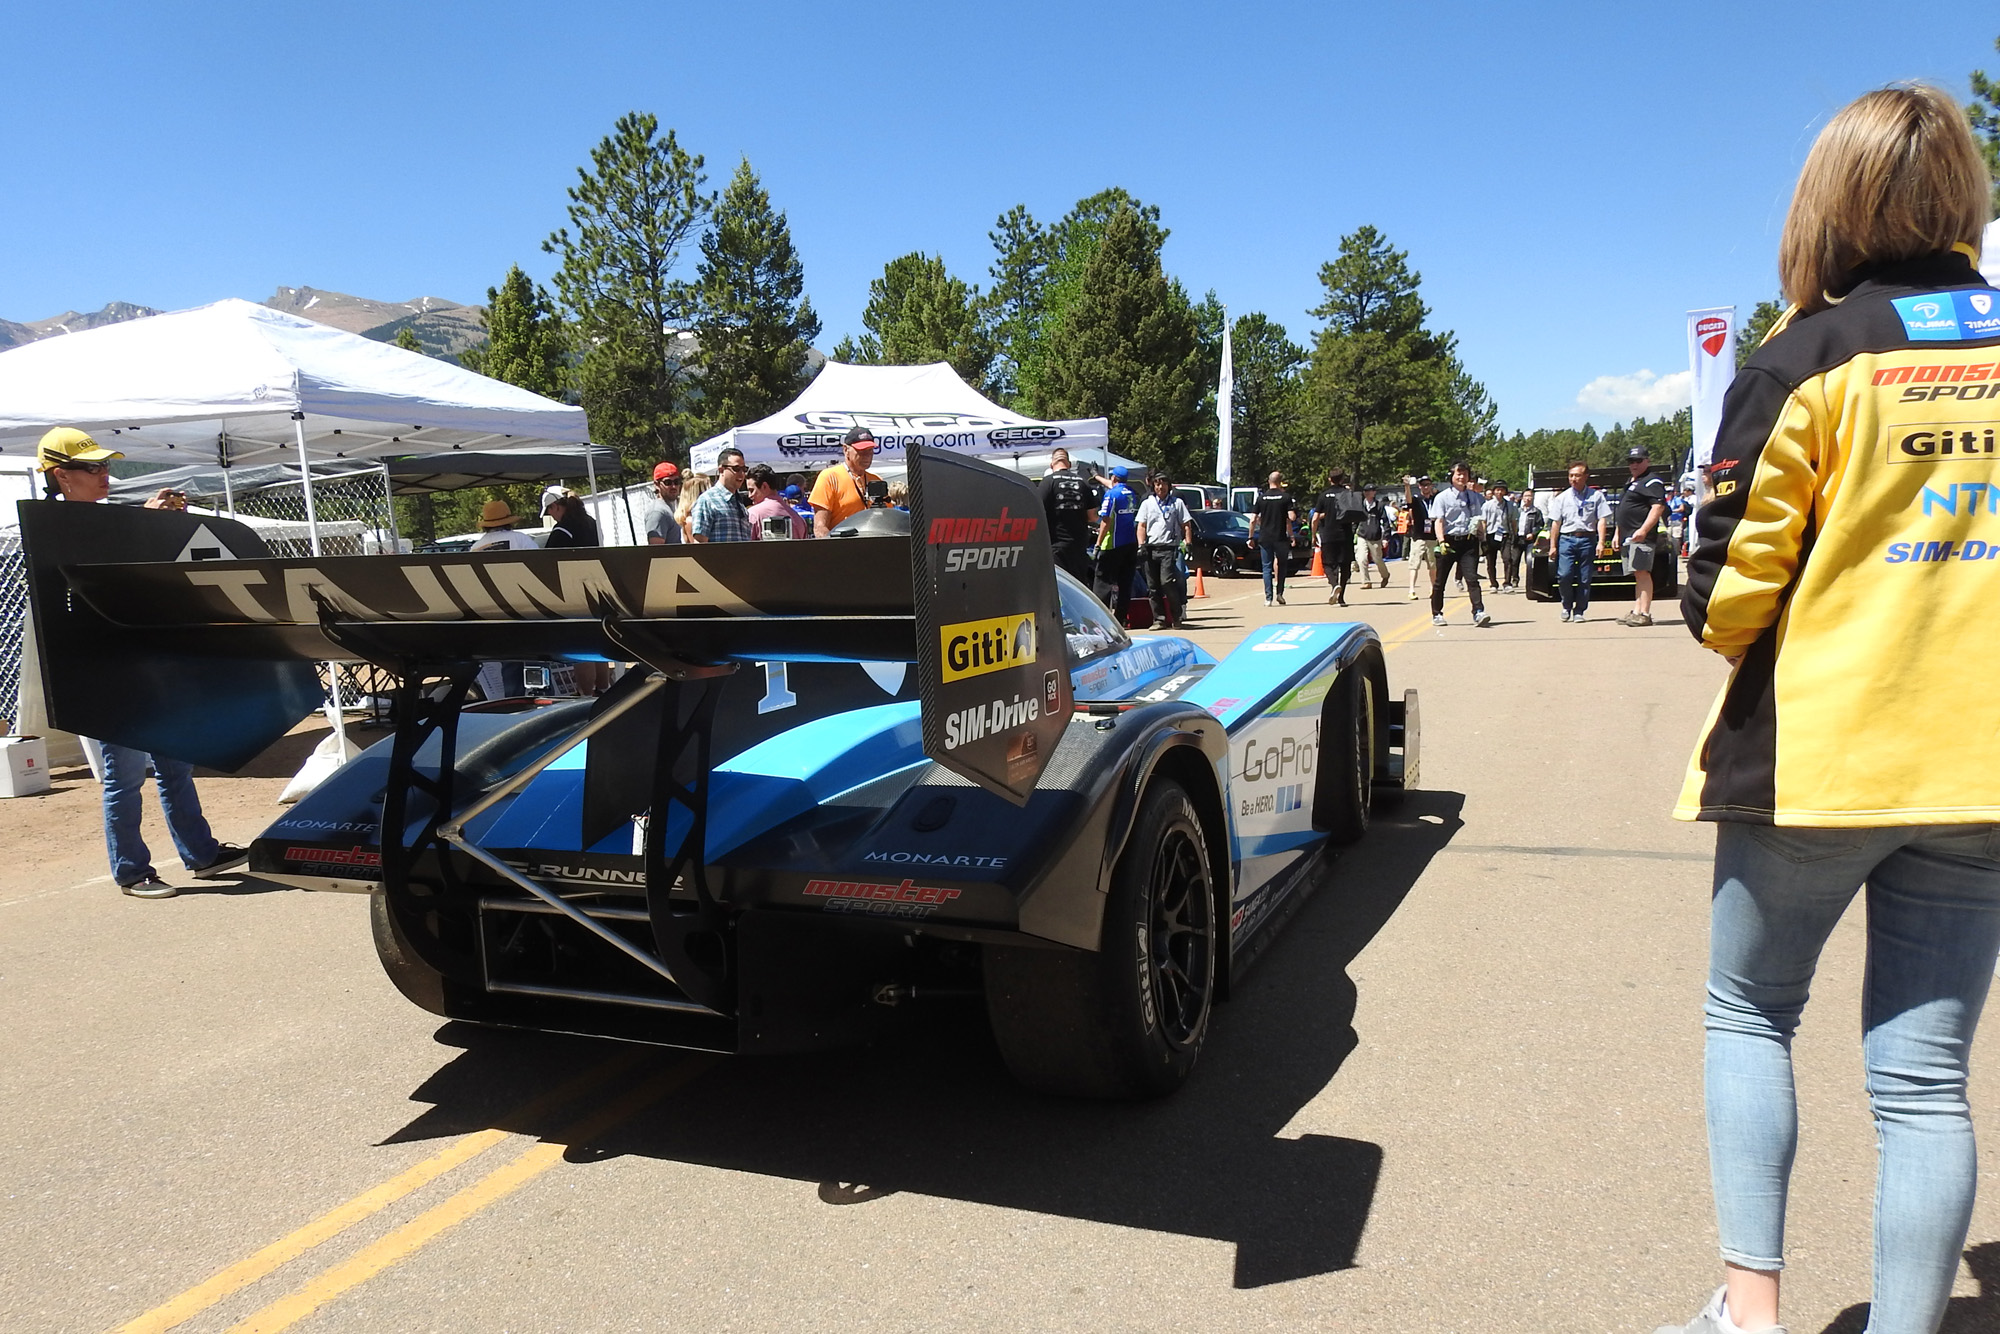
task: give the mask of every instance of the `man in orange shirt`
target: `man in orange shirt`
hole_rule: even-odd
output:
[[[875,439],[867,427],[855,426],[844,437],[844,462],[827,467],[818,476],[808,498],[814,513],[814,536],[828,537],[832,529],[853,515],[868,507],[867,485],[882,481],[868,470],[876,449]]]

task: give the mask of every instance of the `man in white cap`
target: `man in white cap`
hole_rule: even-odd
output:
[[[179,890],[158,876],[141,833],[144,782],[149,768],[155,777],[161,805],[171,837],[185,867],[199,878],[213,878],[247,860],[248,849],[217,841],[205,819],[192,777],[192,766],[182,761],[106,742],[94,742],[101,750],[104,772],[103,820],[113,879],[128,896],[153,899],[174,897]],[[88,433],[60,426],[43,435],[36,457],[50,496],[72,503],[95,503],[108,497],[110,486],[110,461],[124,455],[100,447]],[[154,509],[185,509],[185,496],[163,487],[143,507]]]

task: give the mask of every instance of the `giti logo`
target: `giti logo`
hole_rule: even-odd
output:
[[[1888,434],[1888,463],[1939,463],[1968,457],[1989,458],[1996,454],[1996,428],[1988,423],[1950,423],[1901,426],[1891,425]]]
[[[939,631],[943,662],[942,680],[947,683],[1033,663],[1037,654],[1034,613],[1025,613],[941,626]]]

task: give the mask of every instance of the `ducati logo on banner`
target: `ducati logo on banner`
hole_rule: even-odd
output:
[[[1727,320],[1715,317],[1698,320],[1696,331],[1699,344],[1705,353],[1712,357],[1720,354],[1727,340],[1729,325]]]

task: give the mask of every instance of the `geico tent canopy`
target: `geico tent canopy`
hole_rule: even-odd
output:
[[[1108,448],[1106,418],[1048,422],[1028,418],[990,401],[964,382],[946,362],[920,366],[859,366],[829,361],[792,404],[761,421],[738,427],[701,443],[690,452],[694,469],[712,474],[720,450],[732,446],[743,451],[749,462],[764,462],[785,471],[812,471],[842,460],[842,437],[854,426],[867,426],[876,438],[880,463],[898,462],[910,445],[921,444],[982,456],[1045,453],[1059,444],[1080,455]]]
[[[1086,453],[1078,451],[1072,462],[1080,473],[1103,476],[1113,467],[1126,467],[1132,482],[1136,484],[1147,476],[1149,471],[1145,465],[1112,451],[1094,449]],[[1049,473],[1053,451],[1044,450],[1038,452],[987,458],[989,462],[1032,479],[1038,479]],[[907,475],[907,463],[902,460],[887,462],[878,459],[870,470],[887,481],[902,479]]]
[[[449,449],[579,443],[588,440],[584,411],[444,362],[239,299],[41,340],[0,353],[0,454],[26,454],[51,425],[76,426],[127,457],[158,462],[268,462],[289,449],[324,457],[366,458]]]

